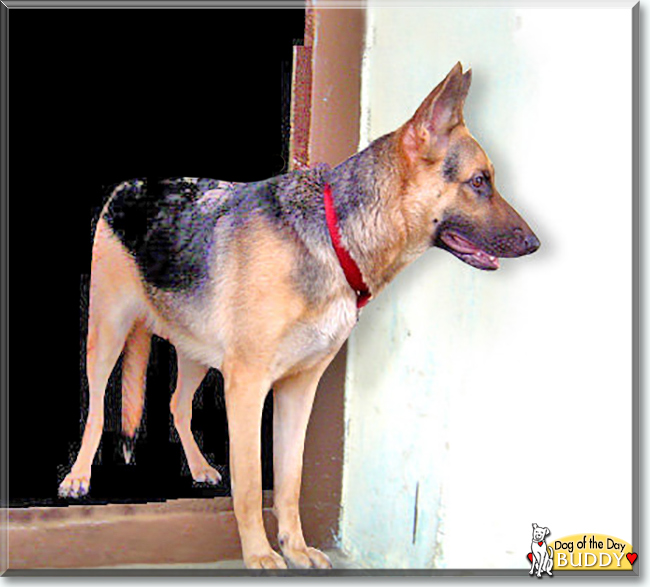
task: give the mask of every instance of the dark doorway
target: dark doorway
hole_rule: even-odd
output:
[[[11,506],[62,505],[67,502],[56,497],[58,484],[70,467],[80,443],[87,404],[85,345],[92,228],[111,186],[124,180],[140,177],[204,177],[249,182],[287,171],[293,45],[303,42],[304,10],[135,10],[85,9],[81,10],[12,10],[10,17],[10,288],[9,501]],[[219,488],[194,486],[168,412],[176,374],[174,349],[156,338],[149,367],[144,420],[135,450],[135,465],[126,465],[119,449],[119,364],[107,389],[105,433],[93,467],[91,496],[85,503],[148,501],[229,494],[227,428],[220,375],[211,371],[196,396],[193,427],[204,454],[226,474]],[[271,404],[267,402],[264,421],[264,488],[271,488]]]

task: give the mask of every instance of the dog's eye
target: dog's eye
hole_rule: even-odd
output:
[[[485,179],[483,175],[475,175],[471,180],[471,184],[475,189],[479,189],[484,185]]]
[[[476,175],[469,179],[467,183],[471,188],[478,196],[485,197],[490,197],[492,194],[492,188],[489,173],[485,171],[483,171],[476,174]]]

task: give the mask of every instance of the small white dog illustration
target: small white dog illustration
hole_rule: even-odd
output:
[[[531,568],[529,574],[532,575],[537,567],[537,577],[541,577],[541,573],[545,572],[552,577],[553,559],[554,550],[546,545],[545,537],[551,532],[548,528],[539,526],[533,522],[533,537],[531,547],[532,553]]]

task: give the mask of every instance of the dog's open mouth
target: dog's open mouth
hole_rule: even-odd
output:
[[[445,230],[440,234],[439,239],[447,250],[466,263],[476,268],[487,270],[495,270],[499,268],[499,259],[495,256],[488,253],[471,241],[464,237],[454,230]]]

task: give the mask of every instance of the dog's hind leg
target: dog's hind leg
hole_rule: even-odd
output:
[[[299,510],[299,504],[305,436],[317,386],[323,372],[330,361],[331,357],[326,361],[309,370],[280,381],[274,385],[274,413],[273,432],[274,464],[274,511],[278,521],[278,539],[284,556],[293,568],[331,568],[331,562],[325,554],[314,548],[308,547],[303,536]]]
[[[207,372],[208,368],[186,357],[181,353],[177,351],[178,361],[178,373],[176,389],[172,397],[170,406],[175,426],[180,438],[182,446],[186,456],[192,477],[194,481],[216,485],[220,482],[221,476],[217,470],[209,464],[201,452],[191,431],[192,405],[192,399]]]
[[[131,325],[123,320],[121,316],[106,314],[100,317],[93,311],[91,303],[87,349],[87,371],[89,391],[89,409],[80,451],[72,468],[59,487],[59,494],[63,496],[78,497],[85,495],[90,487],[91,466],[102,435],[104,419],[104,399],[106,386],[113,368],[121,352]]]
[[[548,557],[545,570],[549,576],[553,576],[552,570],[553,566],[554,558],[554,550],[550,547],[548,547],[547,554]]]
[[[59,494],[63,496],[78,497],[87,493],[90,485],[91,466],[102,435],[104,419],[104,399],[107,382],[123,348],[128,334],[137,318],[141,297],[136,270],[133,262],[116,239],[110,235],[110,231],[104,221],[100,219],[96,231],[91,272],[91,277],[86,366],[89,390],[89,409],[80,450],[72,469],[59,486]]]

